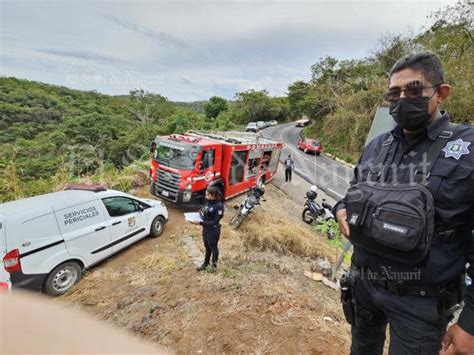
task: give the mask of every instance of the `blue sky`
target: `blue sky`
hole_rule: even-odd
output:
[[[383,36],[395,33],[417,33],[427,21],[430,12],[455,1],[448,0],[428,1],[252,1],[166,1],[136,0],[102,1],[84,0],[80,1],[0,0],[0,74],[61,85],[82,90],[95,90],[109,94],[126,94],[131,90],[140,88],[163,95],[174,101],[204,100],[215,94],[231,100],[237,91],[267,89],[271,95],[283,95],[294,80],[309,80],[310,66],[323,56],[330,55],[340,59],[363,58],[377,49],[377,40]]]

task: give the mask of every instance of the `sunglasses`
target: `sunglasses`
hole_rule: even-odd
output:
[[[394,102],[399,101],[402,91],[406,97],[412,99],[418,98],[423,96],[423,90],[427,88],[432,88],[441,86],[438,83],[437,85],[423,86],[424,85],[410,86],[404,89],[396,88],[391,89],[383,95],[385,100],[390,103]]]

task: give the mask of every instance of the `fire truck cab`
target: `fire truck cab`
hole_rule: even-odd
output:
[[[206,188],[210,185],[219,187],[225,199],[241,194],[257,184],[262,184],[271,181],[276,173],[283,144],[257,135],[253,133],[233,132],[221,132],[217,134],[190,131],[183,134],[174,134],[167,136],[157,136],[152,143],[151,150],[153,154],[150,171],[151,179],[150,191],[153,195],[184,206],[193,207],[203,203]]]

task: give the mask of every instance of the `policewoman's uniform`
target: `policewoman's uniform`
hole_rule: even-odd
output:
[[[199,211],[202,220],[199,224],[203,226],[203,240],[205,248],[205,257],[204,262],[201,268],[208,266],[212,258],[212,263],[215,267],[217,265],[219,253],[218,248],[218,243],[220,236],[221,228],[220,221],[223,216],[224,211],[224,207],[222,202],[218,200],[209,200],[205,206]]]
[[[344,312],[352,327],[352,354],[382,354],[386,327],[390,322],[390,354],[438,354],[441,342],[452,313],[449,309],[461,301],[463,288],[465,305],[458,322],[459,326],[468,333],[474,334],[474,286],[465,287],[463,275],[467,263],[471,264],[466,273],[474,280],[474,245],[472,233],[474,221],[474,127],[467,125],[451,125],[447,112],[440,116],[418,135],[406,137],[398,125],[390,134],[382,134],[369,143],[363,152],[347,195],[335,207],[335,211],[345,208],[348,213],[348,221],[351,231],[350,240],[354,243],[351,271],[341,282],[342,297]],[[359,196],[351,195],[351,188],[364,181],[371,180],[375,174],[378,181],[390,183],[409,183],[415,174],[422,177],[422,184],[433,199],[424,202],[433,206],[433,226],[402,210],[406,207],[409,211],[416,202],[406,203],[420,191],[405,192],[406,201],[395,201],[398,206],[389,206],[393,201],[388,200],[378,205],[374,198],[381,195],[369,188]],[[434,156],[429,172],[424,177],[417,171],[422,159],[437,141],[442,141]],[[373,169],[381,155],[385,155],[381,169]],[[416,234],[410,235],[412,230],[419,231],[424,238],[417,240]],[[393,257],[390,253],[393,245],[398,248]],[[419,243],[416,249],[411,241]],[[393,236],[393,240],[387,240],[386,236]]]

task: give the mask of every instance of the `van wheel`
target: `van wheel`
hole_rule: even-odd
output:
[[[46,280],[44,286],[44,292],[48,294],[53,296],[57,296],[61,295],[65,293],[70,289],[80,280],[82,272],[81,266],[76,262],[72,261],[68,261],[58,266],[52,271],[51,271]]]
[[[165,219],[161,216],[157,216],[153,221],[151,227],[150,233],[150,237],[155,238],[161,235],[164,229],[165,221]]]

